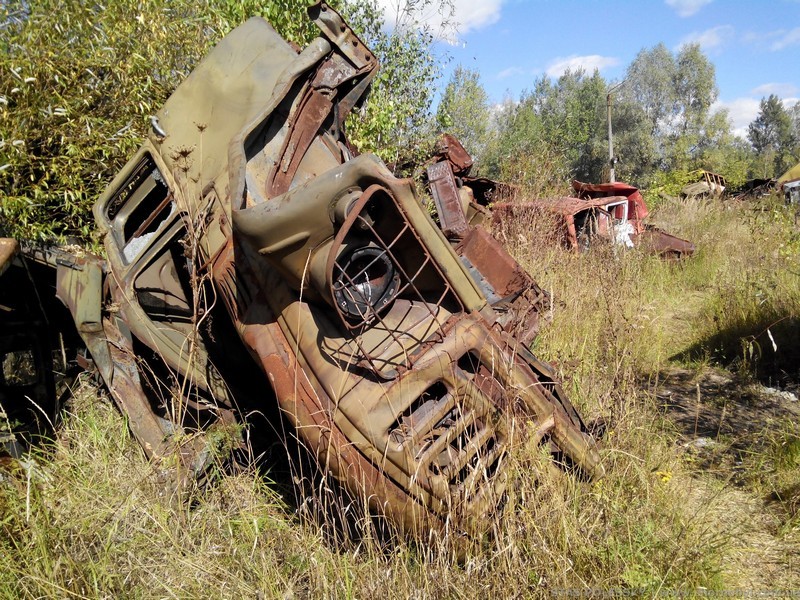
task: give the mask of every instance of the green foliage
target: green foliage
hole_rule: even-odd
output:
[[[715,77],[715,68],[702,51],[698,43],[683,45],[676,56],[676,68],[673,78],[674,95],[673,100],[673,114],[680,134],[684,135],[701,133],[705,128],[711,106],[718,97],[719,93]]]
[[[788,110],[790,117],[792,121],[792,126],[794,138],[800,143],[800,101],[796,101]]]
[[[533,91],[523,93],[519,103],[507,102],[496,116],[496,138],[489,144],[482,167],[487,174],[521,185],[532,195],[552,195],[562,189],[570,178],[599,182],[607,161],[605,118],[605,95],[606,83],[596,70],[590,78],[582,70],[567,72],[554,82],[545,77],[537,80]]]
[[[467,69],[459,65],[455,70],[445,89],[436,114],[436,121],[439,131],[457,136],[465,148],[475,159],[480,160],[486,146],[490,116],[488,95],[480,82],[479,72]]]
[[[723,175],[726,180],[728,189],[737,189],[749,178],[751,166],[753,159],[753,151],[749,144],[741,138],[726,131],[713,143],[704,144],[699,160],[705,169]],[[716,113],[721,117],[726,115]]]
[[[748,126],[748,138],[760,159],[754,166],[757,174],[763,177],[778,177],[796,162],[796,155],[800,149],[800,138],[798,138],[792,114],[786,110],[778,97],[771,94],[768,98],[761,98],[759,116]]]
[[[645,117],[650,126],[650,134],[654,136],[658,134],[662,124],[672,116],[672,104],[670,100],[674,93],[673,84],[676,68],[674,57],[662,42],[661,43],[650,49],[642,49],[628,67],[626,73],[626,86],[620,90],[620,95],[626,97],[642,108]]]
[[[405,170],[428,157],[435,140],[431,109],[436,80],[440,77],[439,61],[434,51],[435,34],[420,21],[427,10],[440,10],[446,17],[453,6],[448,2],[436,4],[430,0],[408,0],[399,5],[399,17],[392,30],[388,31],[383,27],[377,0],[364,0],[346,8],[344,12],[348,21],[377,56],[381,66],[372,86],[370,96],[362,110],[351,115],[347,123],[349,140],[362,152],[374,152],[396,170]]]
[[[546,140],[554,147],[562,149],[572,177],[587,181],[599,181],[607,159],[607,143],[605,101],[606,82],[596,69],[590,78],[583,70],[568,71],[554,82],[547,78],[537,80],[534,92],[535,101],[542,123]]]
[[[697,44],[685,45],[674,55],[662,43],[650,49],[643,49],[628,67],[624,86],[620,90],[620,98],[641,108],[642,113],[639,118],[647,123],[652,141],[651,145],[645,144],[631,171],[642,177],[664,169],[688,170],[704,167],[703,154],[708,148],[719,147],[721,138],[730,139],[730,124],[725,113],[711,113],[709,109],[718,96],[714,67]],[[643,129],[639,129],[639,138],[645,137]]]
[[[652,166],[657,161],[657,141],[651,132],[651,126],[645,112],[640,105],[622,95],[615,96],[612,100],[612,118],[614,154],[618,161],[615,167],[617,180],[642,185]],[[602,139],[603,143],[607,143],[607,139]]]
[[[666,196],[676,198],[680,196],[683,187],[697,179],[696,174],[686,170],[673,170],[671,171],[657,171],[653,173],[646,187],[642,192],[648,206],[651,210],[656,208],[663,200]]]
[[[150,0],[122,0],[104,5],[73,0],[43,0],[39,2],[5,2],[0,9],[0,19],[5,24],[0,65],[0,228],[14,236],[39,239],[73,237],[88,240],[93,229],[89,210],[106,184],[140,143],[146,131],[147,117],[154,113],[212,44],[246,17],[264,13],[282,34],[300,43],[311,35],[303,0],[286,0],[266,5],[252,1],[235,3],[219,0],[201,2]]]
[[[566,159],[560,149],[556,148],[545,138],[542,120],[537,112],[534,95],[524,95],[519,103],[507,102],[495,113],[496,133],[490,140],[481,163],[481,172],[487,176],[512,183],[521,187],[524,195],[535,197],[544,197],[560,193],[559,189],[563,187],[569,175]]]

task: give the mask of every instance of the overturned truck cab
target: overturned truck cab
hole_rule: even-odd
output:
[[[469,536],[482,532],[487,516],[503,505],[506,461],[513,444],[534,439],[551,452],[554,460],[591,476],[603,471],[595,445],[548,364],[538,360],[513,333],[531,317],[506,310],[534,284],[529,278],[504,291],[451,244],[420,204],[411,181],[397,178],[373,154],[355,155],[344,134],[344,118],[363,98],[378,67],[377,60],[334,10],[321,2],[308,10],[321,35],[299,53],[260,18],[251,19],[229,34],[184,81],[152,120],[152,133],[95,205],[95,218],[104,236],[108,261],[65,271],[57,287],[115,401],[129,418],[132,431],[152,458],[177,454],[188,468],[201,471],[208,451],[202,436],[184,435],[223,423],[245,421],[241,398],[257,411],[275,402],[324,470],[406,533],[422,536],[442,530]],[[100,296],[97,310],[85,310],[86,295]],[[497,250],[490,240],[481,248]]]

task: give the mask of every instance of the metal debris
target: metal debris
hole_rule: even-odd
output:
[[[539,442],[558,461],[595,476],[604,472],[595,444],[548,364],[527,350],[548,297],[478,222],[485,211],[481,203],[452,196],[454,176],[462,179],[475,199],[498,193],[499,186],[465,176],[463,157],[452,157],[451,178],[442,166],[441,217],[449,243],[421,205],[411,181],[396,178],[375,155],[355,156],[344,134],[344,118],[363,98],[378,67],[376,59],[332,8],[320,2],[308,10],[321,35],[299,53],[260,18],[250,19],[220,42],[155,115],[159,127],[119,173],[93,208],[108,260],[31,250],[13,257],[20,278],[31,264],[48,271],[49,287],[27,297],[40,321],[52,308],[44,296],[62,301],[85,350],[79,363],[95,366],[138,440],[155,461],[176,455],[189,474],[203,471],[210,451],[204,431],[224,423],[247,423],[247,414],[278,407],[324,470],[402,530],[426,540],[434,531],[459,538],[481,535],[504,504],[508,455],[523,440]],[[46,359],[57,346],[51,338],[32,336],[35,351]],[[36,373],[48,381],[48,365],[37,363]],[[9,340],[8,322],[2,322],[1,339]]]

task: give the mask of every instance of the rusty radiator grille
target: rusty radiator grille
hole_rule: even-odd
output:
[[[440,480],[445,484],[450,496],[468,500],[478,494],[498,473],[506,448],[503,434],[490,424],[486,410],[475,405],[470,399],[470,394],[439,381],[430,386],[405,409],[390,427],[389,440],[398,447],[407,444],[421,475],[419,480],[430,489],[441,488],[435,483]]]
[[[431,442],[429,449],[420,459],[423,464],[427,463],[428,472],[432,475],[444,478],[447,482],[450,492],[465,500],[476,494],[485,483],[489,483],[498,470],[504,450],[503,445],[498,438],[498,433],[484,423],[476,414],[474,410],[467,409],[459,418],[457,408],[444,418],[451,422],[450,429],[444,434]],[[444,423],[439,423],[436,428],[441,428]]]

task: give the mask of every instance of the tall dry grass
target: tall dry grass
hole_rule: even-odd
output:
[[[681,264],[667,263],[638,252],[599,247],[579,256],[546,242],[547,222],[517,222],[501,234],[515,255],[554,297],[553,319],[534,344],[537,354],[557,363],[569,395],[587,419],[605,416],[608,428],[601,449],[608,477],[593,483],[551,473],[538,449],[520,446],[511,458],[511,492],[506,510],[493,523],[494,535],[460,563],[438,548],[395,540],[388,547],[364,538],[332,544],[320,526],[302,517],[267,478],[253,471],[213,477],[205,488],[176,491],[166,474],[148,463],[128,433],[124,419],[89,385],[79,389],[53,444],[31,454],[27,468],[0,470],[0,597],[65,597],[484,598],[523,598],[616,590],[618,594],[696,593],[755,585],[734,560],[740,532],[731,522],[735,508],[724,484],[705,478],[677,447],[677,433],[664,418],[652,391],[661,374],[676,365],[695,368],[713,363],[735,367],[756,376],[765,375],[789,349],[781,340],[772,363],[763,352],[761,321],[789,315],[782,323],[795,323],[800,297],[797,269],[797,230],[790,214],[777,205],[762,213],[747,206],[691,202],[661,206],[654,219],[667,229],[698,244],[698,256]],[[782,482],[796,472],[794,447],[764,459],[782,468]],[[762,346],[761,356],[748,352],[748,335]],[[776,438],[777,448],[791,438]]]

